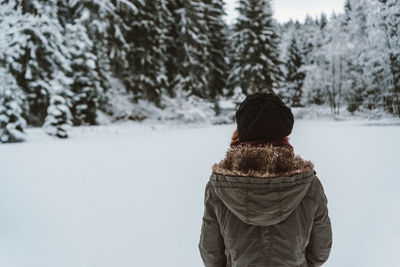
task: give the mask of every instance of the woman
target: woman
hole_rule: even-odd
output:
[[[322,185],[317,177],[312,163],[295,155],[287,137],[292,131],[294,120],[291,110],[275,94],[257,93],[247,97],[236,112],[237,129],[233,136],[231,146],[223,160],[213,166],[213,172],[205,190],[205,206],[199,248],[205,267],[212,267],[280,267],[301,267],[320,266],[327,260],[331,250],[332,236],[330,220],[328,215],[327,202]]]

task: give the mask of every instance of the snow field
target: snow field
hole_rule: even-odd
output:
[[[197,248],[201,224],[204,188],[210,174],[212,164],[223,157],[234,129],[234,125],[200,127],[191,129],[182,127],[132,127],[111,125],[97,128],[82,128],[66,140],[55,140],[34,129],[29,129],[31,138],[27,143],[0,145],[0,266],[9,267],[104,267],[109,266],[172,267],[203,266]],[[400,147],[400,126],[366,126],[359,122],[345,122],[297,121],[291,139],[297,153],[315,163],[317,173],[323,184],[328,198],[334,237],[332,253],[326,266],[350,266],[354,267],[399,266],[397,253],[400,249],[400,216],[397,210],[400,204],[398,175],[399,169],[397,153]]]

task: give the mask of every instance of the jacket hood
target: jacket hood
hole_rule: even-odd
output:
[[[224,159],[213,166],[213,172],[210,179],[212,185],[217,196],[234,215],[247,224],[264,226],[268,226],[276,224],[286,219],[297,207],[306,195],[315,176],[314,165],[309,161],[304,160],[299,156],[294,154],[293,150],[283,147],[275,147],[270,145],[261,147],[243,146],[239,146],[228,150]]]

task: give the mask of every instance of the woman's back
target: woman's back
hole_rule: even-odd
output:
[[[328,258],[332,243],[332,234],[326,199],[323,188],[315,173],[313,164],[295,155],[287,137],[292,131],[294,120],[290,109],[273,93],[257,93],[247,97],[236,112],[237,130],[232,138],[231,147],[222,161],[214,165],[212,174],[206,188],[205,197],[205,207],[199,246],[205,267],[300,267],[321,266]]]
[[[224,160],[220,163],[215,165],[209,182],[206,188],[205,209],[201,238],[199,246],[204,262],[206,266],[259,267],[274,266],[319,266],[326,261],[329,255],[331,244],[331,236],[330,223],[326,206],[327,202],[321,184],[316,176],[311,163],[295,156],[291,149],[269,146],[254,147],[250,146],[244,146],[229,150]]]

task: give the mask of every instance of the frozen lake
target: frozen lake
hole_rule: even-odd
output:
[[[234,125],[191,128],[171,127],[161,127],[156,130],[146,127],[111,126],[81,130],[67,140],[55,140],[45,136],[37,129],[30,130],[36,137],[25,143],[0,146],[0,266],[11,267],[189,267],[202,266],[197,246],[199,238],[203,208],[203,194],[213,163],[222,159],[227,150]],[[398,255],[400,248],[400,165],[399,161],[400,141],[400,126],[366,126],[359,122],[309,121],[297,121],[291,139],[296,153],[315,163],[317,174],[324,186],[328,199],[333,231],[333,247],[330,259],[325,266],[346,267],[391,267],[400,266]]]

